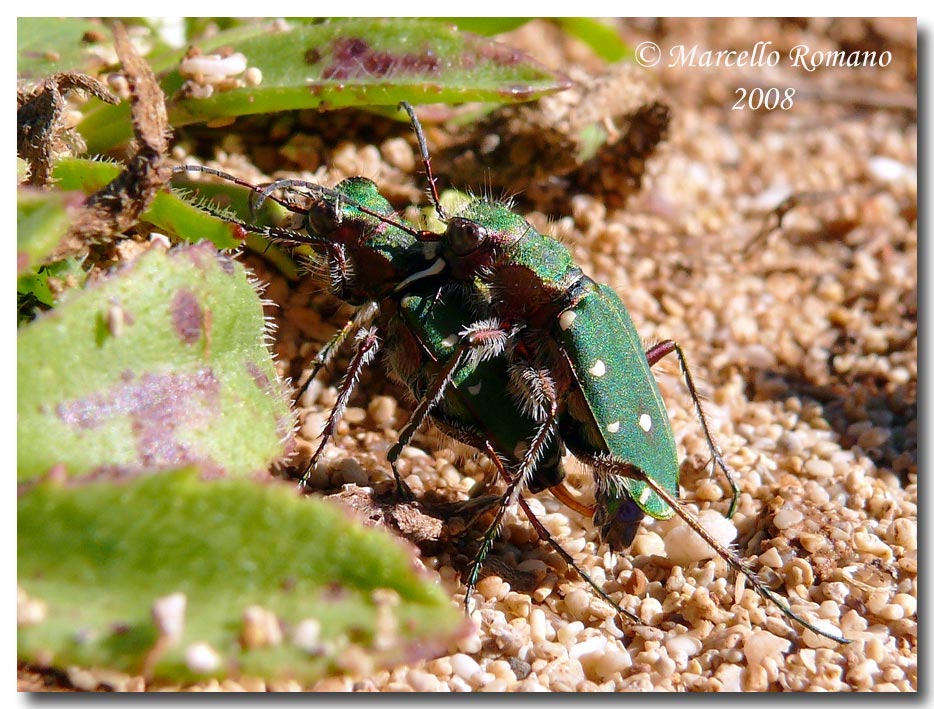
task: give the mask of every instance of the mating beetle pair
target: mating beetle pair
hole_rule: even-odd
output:
[[[279,189],[307,189],[312,201],[308,208],[286,207],[305,215],[301,231],[240,225],[286,243],[308,244],[327,257],[331,292],[349,303],[364,306],[316,358],[316,367],[325,363],[346,336],[357,328],[355,350],[312,464],[320,455],[363,367],[373,359],[382,343],[392,372],[419,402],[412,418],[389,455],[399,488],[403,487],[394,463],[401,449],[428,416],[447,434],[488,454],[507,485],[494,521],[487,530],[468,577],[468,600],[481,564],[495,540],[505,511],[515,503],[523,507],[538,532],[574,563],[533,517],[522,496],[527,486],[534,491],[550,486],[563,501],[581,508],[561,487],[560,453],[564,445],[594,470],[596,503],[591,512],[603,538],[618,550],[630,544],[644,513],[663,520],[677,513],[735,569],[746,575],[756,591],[776,604],[784,614],[820,634],[844,641],[795,614],[783,598],[767,588],[740,558],[714,540],[678,500],[678,461],[670,423],[649,366],[668,353],[676,353],[715,461],[731,482],[734,506],[738,495],[731,474],[711,440],[684,356],[676,342],[664,342],[644,352],[627,311],[613,290],[584,276],[562,244],[542,235],[504,205],[476,199],[449,218],[439,201],[424,139],[411,107],[404,105],[415,126],[435,208],[446,228],[442,235],[418,229],[397,219],[372,182],[355,177],[330,190],[299,180],[280,180],[258,190],[263,200]]]

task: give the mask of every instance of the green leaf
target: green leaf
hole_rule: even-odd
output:
[[[82,260],[71,257],[41,267],[34,271],[30,271],[19,276],[18,280],[17,289],[19,296],[33,296],[37,302],[49,307],[54,306],[60,297],[57,292],[82,285],[88,276],[82,267]],[[31,320],[36,313],[29,307],[23,308],[22,301],[19,314],[21,320]],[[50,277],[58,280],[57,288],[53,289],[49,282]],[[26,306],[30,305],[27,299]]]
[[[590,46],[598,56],[609,62],[613,62],[633,58],[632,50],[622,39],[616,30],[595,18],[567,17],[554,19],[565,31],[581,40]]]
[[[19,329],[17,354],[18,404],[18,480],[31,480],[60,465],[71,475],[149,470],[197,462],[238,476],[265,469],[283,454],[292,429],[292,418],[264,340],[264,320],[261,304],[241,265],[217,253],[209,243],[165,253],[154,248],[119,271],[80,291],[69,291],[58,307]]]
[[[261,70],[261,84],[214,92],[209,98],[192,98],[181,88],[185,80],[178,71],[183,52],[153,58],[153,67],[168,98],[169,121],[176,126],[194,122],[229,119],[235,116],[307,108],[329,109],[352,106],[395,105],[403,99],[413,103],[512,102],[532,100],[568,87],[569,83],[561,74],[548,70],[518,50],[431,20],[354,18],[313,24],[295,24],[285,32],[270,24],[234,28],[195,43],[203,55],[226,47],[244,55],[248,66]],[[79,128],[92,152],[100,152],[129,138],[130,130],[126,106],[91,105]]]
[[[440,652],[465,629],[463,618],[437,583],[415,571],[413,555],[397,539],[363,526],[335,504],[297,495],[290,484],[223,479],[207,481],[191,471],[141,477],[121,484],[96,483],[75,487],[44,483],[18,498],[18,645],[20,658],[61,667],[77,664],[177,680],[234,675],[299,678],[307,683],[337,672],[367,673],[372,665],[413,660]],[[157,600],[175,595],[185,606],[182,612],[153,611]],[[153,619],[182,621],[177,633],[161,633]]]
[[[74,215],[85,202],[82,193],[40,190],[21,186],[17,191],[17,274],[25,274],[42,263],[57,247],[67,232]]]
[[[529,22],[535,18],[511,17],[442,17],[438,18],[425,18],[455,26],[459,30],[486,36],[499,34],[511,31]]]
[[[101,57],[109,53],[115,62],[110,31],[100,23],[77,18],[47,17],[18,17],[17,22],[17,75],[19,79],[36,80],[57,72],[71,71],[95,74],[108,63]]]

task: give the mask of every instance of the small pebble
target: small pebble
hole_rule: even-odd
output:
[[[804,517],[803,513],[796,509],[791,508],[786,505],[776,513],[773,520],[776,527],[780,530],[791,528],[797,526],[803,521]]]
[[[665,541],[657,533],[648,531],[643,531],[636,536],[631,549],[632,554],[636,556],[649,556],[651,555],[664,556],[665,552]]]
[[[883,559],[888,560],[893,557],[892,549],[876,535],[866,532],[858,532],[853,535],[853,543],[855,547],[861,551]]]
[[[483,640],[479,633],[473,632],[459,640],[457,644],[457,649],[463,653],[471,655],[479,653],[482,649],[483,645]]]
[[[406,673],[406,680],[416,692],[438,692],[441,688],[441,684],[438,678],[434,675],[421,670],[411,669]]]
[[[556,641],[566,645],[574,644],[584,628],[584,624],[579,621],[574,621],[559,628],[556,635]]]
[[[366,420],[367,412],[363,408],[357,407],[347,407],[341,418],[349,424],[354,424],[354,425],[362,423]]]
[[[770,658],[776,662],[780,662],[784,653],[788,651],[791,645],[790,641],[763,630],[755,630],[744,638],[743,650],[749,665],[761,665],[765,659]]]
[[[320,622],[316,619],[310,617],[299,622],[292,632],[292,642],[298,647],[304,651],[311,654],[319,652],[322,648],[320,641]]]
[[[394,426],[398,407],[396,400],[392,397],[380,395],[373,398],[368,405],[367,410],[373,421],[379,426]]]
[[[916,170],[896,160],[883,156],[874,156],[868,160],[868,167],[871,174],[878,179],[885,182],[893,182],[901,180],[912,180],[916,179]]]
[[[892,603],[893,603],[903,608],[904,613],[904,617],[911,617],[916,613],[917,607],[917,599],[912,595],[904,593],[897,593],[892,599]]]
[[[279,645],[282,641],[282,632],[278,617],[270,610],[257,605],[253,605],[246,608],[243,613],[240,637],[241,645],[246,649],[252,649]]]
[[[702,648],[702,642],[697,638],[687,634],[683,634],[674,635],[665,639],[665,645],[670,655],[681,653],[688,657],[696,655]]]
[[[366,486],[369,482],[369,476],[356,459],[348,457],[341,460],[335,468],[332,474],[336,476],[337,480],[337,484],[355,484],[359,486]]]
[[[209,644],[202,642],[191,644],[187,649],[184,654],[186,665],[191,672],[198,674],[206,674],[214,671],[221,665],[221,657]]]
[[[916,521],[904,517],[894,520],[887,531],[887,538],[891,543],[902,547],[908,551],[913,551],[917,549],[917,525]]]
[[[775,569],[779,569],[783,567],[784,563],[776,547],[771,547],[761,554],[758,557],[760,563],[765,566]]]
[[[546,616],[542,609],[537,607],[532,609],[529,617],[530,635],[533,644],[540,644],[547,641],[547,634],[548,624]]]
[[[153,619],[160,634],[174,642],[180,639],[184,628],[187,597],[184,593],[178,592],[159,598],[153,603],[152,612]]]
[[[663,540],[665,545],[666,555],[671,562],[682,566],[690,563],[713,558],[716,554],[715,550],[686,524],[678,524],[665,535]],[[701,524],[721,545],[728,546],[736,537],[738,532],[734,523],[714,510],[703,510],[698,515],[697,519]]]
[[[256,67],[248,67],[244,74],[244,80],[247,85],[253,87],[259,86],[262,82],[263,75],[260,69]]]
[[[568,594],[565,598],[565,604],[568,614],[575,619],[580,620],[587,620],[590,616],[589,608],[590,602],[590,593],[582,589],[575,589]]]
[[[834,469],[833,464],[826,460],[816,458],[812,458],[805,462],[804,467],[805,472],[811,476],[817,478],[831,478],[834,474]]]
[[[481,666],[471,657],[462,653],[458,653],[451,656],[451,663],[452,671],[458,676],[465,680],[469,680],[474,675],[481,672]]]
[[[603,654],[608,642],[605,637],[600,635],[595,635],[588,639],[572,646],[569,652],[569,658],[578,659],[585,655],[593,653]]]

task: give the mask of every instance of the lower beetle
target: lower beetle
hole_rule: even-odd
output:
[[[486,454],[506,483],[512,481],[523,464],[532,470],[529,488],[533,493],[557,485],[563,477],[561,462],[562,442],[554,435],[543,435],[541,421],[529,412],[519,410],[509,392],[507,364],[493,340],[484,356],[464,356],[469,351],[477,352],[482,342],[482,332],[473,340],[462,331],[473,319],[462,293],[431,275],[432,265],[414,236],[422,233],[394,217],[391,207],[366,178],[347,178],[332,190],[299,180],[279,180],[260,189],[222,172],[198,166],[181,166],[175,172],[196,171],[214,175],[254,190],[262,201],[278,188],[305,188],[311,201],[305,208],[280,200],[280,204],[301,215],[300,231],[276,227],[259,227],[224,216],[247,230],[291,246],[310,246],[326,259],[329,291],[343,301],[363,307],[337,332],[313,360],[309,383],[353,332],[355,347],[318,445],[302,478],[302,485],[327,444],[365,366],[382,350],[388,371],[404,387],[418,405],[388,456],[400,494],[410,495],[395,466],[400,453],[428,416],[441,432]],[[550,535],[520,495],[517,501],[540,537],[556,550],[604,600],[635,623],[639,620],[612,600],[576,563],[571,555]],[[442,397],[429,393],[441,380],[447,384]],[[464,599],[469,601],[473,580]]]
[[[774,603],[785,615],[817,633],[844,643],[846,638],[812,624],[794,612],[785,600],[767,587],[741,558],[714,539],[680,501],[678,458],[670,422],[650,365],[668,353],[676,354],[711,452],[714,466],[721,468],[733,488],[732,513],[739,493],[733,475],[713,441],[683,353],[676,341],[665,341],[645,352],[626,308],[611,287],[595,283],[575,264],[567,247],[541,233],[505,205],[482,198],[473,199],[449,216],[440,201],[423,132],[412,107],[404,102],[400,105],[409,115],[416,134],[433,204],[445,231],[439,235],[424,231],[422,240],[438,243],[438,269],[472,295],[478,310],[487,314],[506,342],[504,351],[520,381],[517,388],[528,396],[524,408],[544,411],[542,429],[560,435],[574,455],[594,469],[597,497],[595,518],[601,529],[609,524],[620,530],[619,543],[630,541],[642,512],[661,520],[678,513],[735,570],[745,575],[758,594]],[[476,581],[478,564],[491,545],[505,510],[517,501],[534,470],[531,459],[524,462],[508,485],[496,518],[487,531],[468,584]],[[429,397],[439,397],[446,383],[439,380]],[[540,385],[522,388],[525,381],[538,381]],[[487,324],[487,339],[496,335]]]

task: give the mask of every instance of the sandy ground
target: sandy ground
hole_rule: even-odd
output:
[[[620,22],[630,46],[653,40],[660,48],[749,49],[762,40],[782,56],[776,67],[665,67],[647,69],[672,111],[668,138],[648,160],[641,188],[624,200],[614,188],[612,165],[598,182],[567,183],[562,213],[532,189],[519,194],[517,208],[542,230],[564,239],[587,274],[617,289],[645,341],[679,340],[701,390],[714,436],[740,479],[735,548],[803,614],[838,627],[853,643],[842,646],[789,623],[716,558],[682,558],[683,524],[676,519],[644,525],[629,555],[615,555],[598,542],[592,523],[543,492],[530,502],[545,526],[611,596],[645,622],[637,627],[622,622],[531,529],[520,512],[511,514],[476,594],[475,632],[440,658],[363,677],[332,678],[316,685],[319,690],[676,690],[914,690],[917,686],[917,204],[916,39],[914,21],[686,20]],[[366,375],[312,481],[325,494],[349,483],[387,488],[390,476],[384,453],[408,418],[408,408],[377,367]],[[344,175],[364,174],[395,195],[418,201],[423,187],[407,131],[391,128],[389,135],[314,144],[321,157],[292,172],[333,184]],[[342,319],[336,304],[307,280],[293,288],[260,260],[250,259],[279,307],[276,350],[283,375],[294,377]],[[722,480],[708,477],[706,446],[674,362],[656,367],[681,454],[683,498],[710,524],[727,510]],[[462,500],[476,481],[491,474],[487,461],[461,459],[427,433],[406,451],[401,466],[415,492]],[[606,67],[584,45],[562,39],[550,24],[533,23],[506,38],[548,65],[599,73]],[[800,44],[817,51],[892,51],[888,67],[791,67],[790,52]],[[336,390],[325,377],[303,400],[300,454],[307,458]],[[458,604],[463,600],[464,555],[441,545],[422,558]],[[788,109],[733,110],[739,88],[795,89]],[[265,174],[298,144],[286,141],[252,156]],[[591,475],[570,460],[570,482],[588,496]],[[225,682],[206,687],[262,689],[265,684]],[[234,153],[244,142],[233,135],[224,147]],[[445,175],[452,186],[482,188]],[[22,674],[22,688],[43,680]]]

